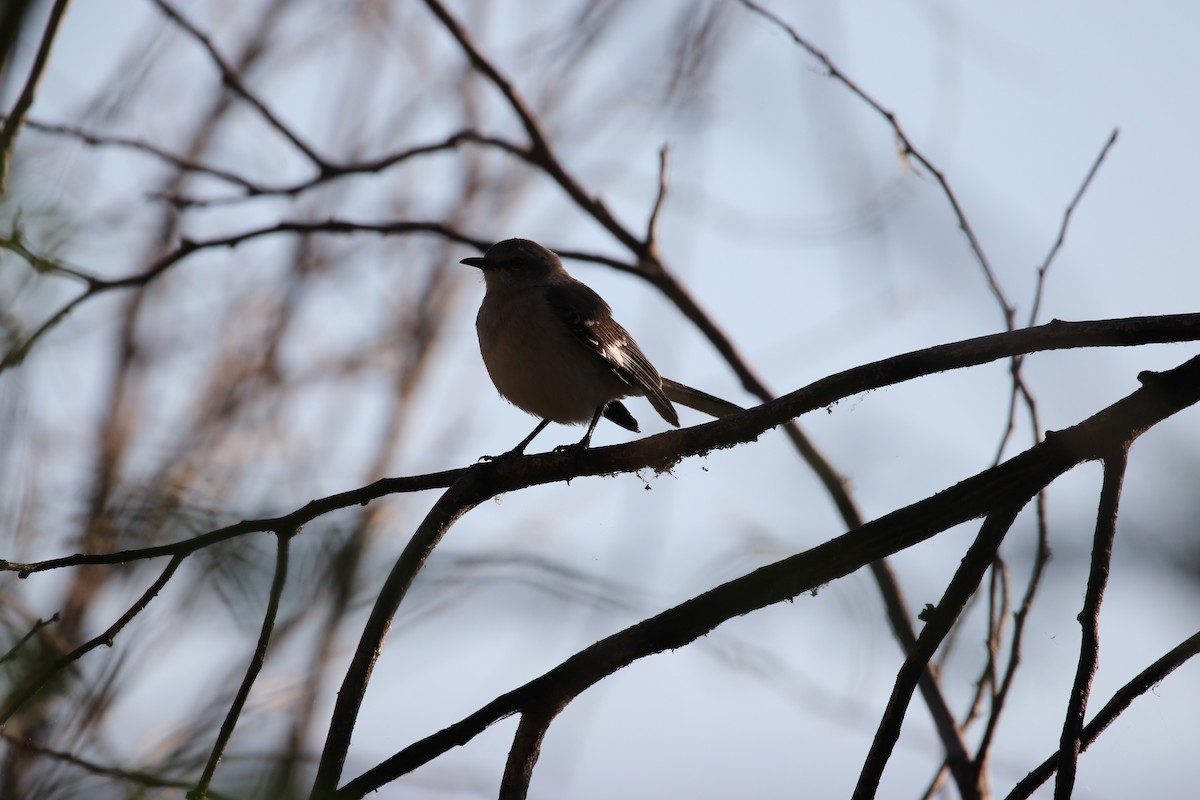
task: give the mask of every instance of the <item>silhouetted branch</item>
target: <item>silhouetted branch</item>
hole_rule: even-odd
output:
[[[28,563],[0,560],[0,571],[14,571],[23,577],[36,572],[86,564],[113,564],[166,556],[185,555],[220,541],[255,532],[298,530],[315,518],[336,510],[362,504],[389,494],[449,487],[467,474],[487,468],[494,476],[497,492],[568,479],[578,475],[602,475],[649,468],[666,469],[685,457],[748,442],[774,427],[810,411],[833,404],[843,398],[939,372],[975,366],[1018,354],[1085,347],[1126,346],[1200,340],[1200,313],[1078,322],[1055,321],[1038,327],[990,335],[924,349],[859,366],[825,378],[738,415],[656,435],[625,444],[590,449],[577,458],[557,453],[527,455],[495,465],[487,464],[408,477],[382,479],[367,486],[321,498],[282,516],[243,521],[171,544],[109,553],[81,554]]]
[[[1173,671],[1191,658],[1200,653],[1200,632],[1197,632],[1150,665],[1117,691],[1081,732],[1080,741],[1080,753],[1084,752],[1115,719],[1130,706],[1133,701],[1166,678]],[[1060,760],[1060,752],[1056,751],[1018,783],[1007,796],[1005,800],[1024,800],[1055,773]]]
[[[1037,272],[1037,281],[1032,305],[1027,324],[1032,326],[1036,323],[1044,292],[1046,277],[1057,255],[1064,243],[1067,230],[1076,208],[1094,179],[1100,167],[1117,140],[1119,130],[1114,128],[1065,211],[1056,239],[1046,257]]]
[[[268,602],[255,651],[230,708],[223,722],[202,775],[194,789],[187,794],[188,800],[206,800],[209,796],[209,787],[217,766],[233,733],[252,687],[264,663],[278,611],[280,600],[288,572],[288,553],[293,532],[277,534],[277,545],[275,569]]]
[[[984,575],[993,562],[997,551],[1019,512],[1029,498],[1010,495],[1011,505],[1001,507],[989,514],[982,524],[979,534],[966,553],[936,607],[927,609],[922,616],[925,626],[898,672],[893,690],[881,719],[852,797],[858,800],[867,800],[874,797],[885,766],[899,737],[901,725],[918,682],[940,645],[957,621],[970,598],[975,594]],[[965,797],[982,797],[977,787]]]
[[[1104,460],[1104,474],[1084,606],[1078,617],[1082,630],[1079,658],[1075,679],[1070,694],[1061,735],[1056,786],[1054,796],[1056,800],[1069,800],[1073,793],[1078,757],[1082,747],[1082,734],[1087,704],[1099,657],[1099,613],[1110,571],[1119,500],[1127,464],[1127,442],[1120,442]]]
[[[419,233],[437,234],[450,240],[485,248],[490,242],[469,237],[441,222],[423,221],[360,222],[331,218],[320,221],[285,221],[202,240],[183,239],[176,248],[162,255],[141,272],[111,279],[105,279],[61,264],[29,252],[17,239],[0,239],[0,246],[25,255],[43,271],[60,272],[86,281],[87,289],[64,305],[22,342],[12,347],[0,361],[0,371],[21,363],[35,343],[84,302],[106,292],[115,290],[145,287],[183,259],[199,251],[216,248],[233,247],[250,240],[285,233],[313,234],[318,233],[338,234],[369,233],[392,235]]]
[[[526,800],[533,769],[539,756],[544,737],[550,724],[561,708],[544,709],[539,707],[526,709],[522,712],[502,777],[498,800]]]
[[[997,527],[1016,506],[1037,494],[1059,476],[1083,462],[1104,458],[1152,426],[1200,400],[1200,356],[1163,373],[1143,373],[1143,387],[1075,426],[1054,433],[1020,454],[921,501],[888,514],[807,551],[755,570],[591,645],[537,679],[499,697],[462,721],[409,746],[347,784],[333,796],[341,800],[361,797],[452,748],[461,745],[498,720],[538,704],[565,705],[589,687],[642,657],[687,645],[725,621],[769,605],[791,599],[851,573],[874,560],[899,552],[954,526],[987,515],[997,514]],[[478,502],[477,487],[456,487],[461,502]],[[438,520],[446,521],[454,511],[454,504],[438,509]]]
[[[0,724],[7,722],[18,709],[34,696],[62,670],[92,650],[102,645],[111,646],[116,636],[137,614],[141,612],[168,582],[184,557],[177,555],[171,559],[155,581],[121,617],[102,633],[38,670],[27,685],[10,695],[0,713]]]
[[[331,796],[339,782],[363,697],[375,663],[379,656],[393,617],[417,573],[441,538],[455,521],[480,502],[497,493],[488,473],[508,466],[511,462],[498,462],[481,465],[466,471],[435,503],[408,542],[378,594],[338,693],[312,791],[311,797],[316,800]]]

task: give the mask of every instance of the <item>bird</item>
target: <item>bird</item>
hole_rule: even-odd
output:
[[[673,401],[718,418],[744,411],[741,407],[674,381],[662,378],[630,333],[613,318],[611,307],[595,291],[569,274],[555,252],[529,239],[513,238],[491,245],[481,257],[465,257],[460,263],[482,270],[486,290],[477,315],[476,326],[482,360],[500,396],[540,420],[535,429],[511,450],[493,460],[522,454],[535,437],[551,423],[588,426],[581,441],[554,449],[582,452],[588,448],[595,428],[602,416],[631,432],[640,432],[638,423],[621,399],[642,395],[665,421],[676,428],[680,423]]]

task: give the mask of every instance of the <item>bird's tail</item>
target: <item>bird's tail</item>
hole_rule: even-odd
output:
[[[663,377],[662,382],[663,393],[672,401],[716,418],[720,418],[740,413],[746,409],[737,405],[672,380]]]

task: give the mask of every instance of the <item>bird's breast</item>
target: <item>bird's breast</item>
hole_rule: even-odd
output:
[[[605,402],[628,395],[629,387],[606,366],[601,358],[587,349],[545,303],[534,293],[527,291],[506,296],[489,293],[482,304],[476,322],[481,354],[491,379],[501,395],[526,412],[558,423],[579,424],[589,422],[597,408]]]

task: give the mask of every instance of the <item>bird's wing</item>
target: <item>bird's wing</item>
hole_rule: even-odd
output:
[[[565,284],[554,284],[545,287],[545,295],[549,305],[579,341],[599,357],[625,382],[640,389],[663,419],[675,426],[679,425],[678,415],[663,390],[661,377],[629,333],[612,318],[611,309],[603,299],[583,283],[575,281]]]

